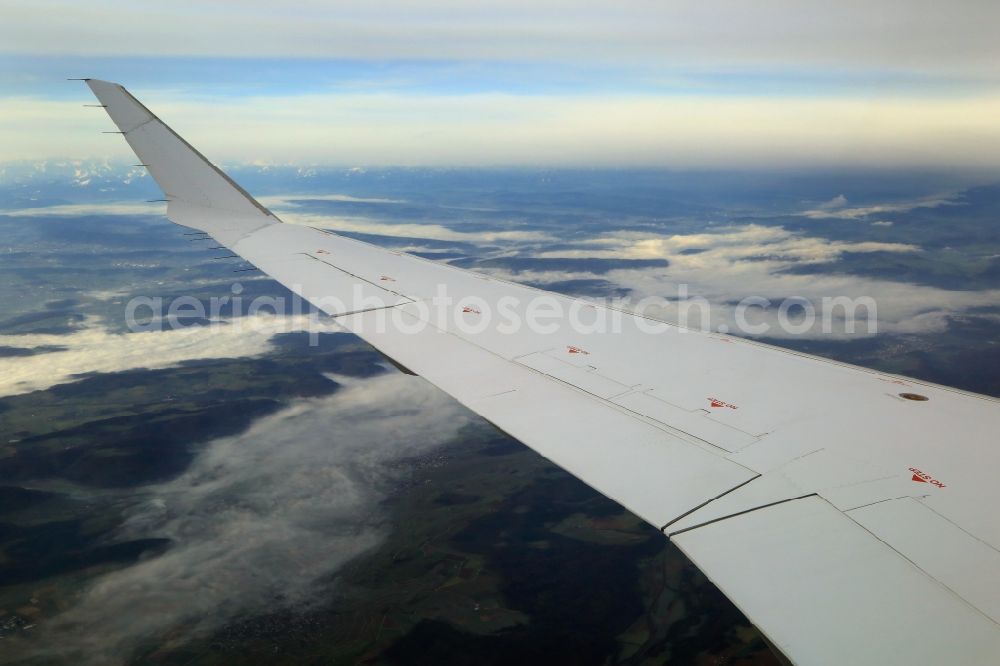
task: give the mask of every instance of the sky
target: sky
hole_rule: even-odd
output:
[[[840,167],[999,169],[1000,161],[1000,73],[1000,5],[989,0],[828,2],[654,2],[650,0],[432,1],[379,0],[365,3],[244,1],[145,3],[0,0],[0,161],[130,156],[124,144],[99,133],[110,128],[100,111],[79,106],[93,101],[83,85],[65,78],[92,77],[119,81],[215,161],[339,165],[432,165],[659,166],[681,168]]]

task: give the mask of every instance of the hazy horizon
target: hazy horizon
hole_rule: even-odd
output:
[[[970,0],[946,7],[930,3],[793,3],[777,0],[737,8],[713,2],[691,7],[625,3],[458,3],[444,0],[415,8],[397,0],[366,4],[304,2],[278,11],[261,1],[203,7],[184,1],[151,11],[107,1],[78,6],[53,1],[8,3],[0,30],[0,77],[4,122],[0,127],[0,161],[62,157],[129,157],[127,145],[99,132],[111,126],[100,110],[79,107],[94,102],[86,88],[65,78],[94,77],[120,82],[214,161],[391,166],[572,166],[702,168],[892,168],[999,169],[1000,163],[1000,49],[991,29],[1000,19],[997,4]]]

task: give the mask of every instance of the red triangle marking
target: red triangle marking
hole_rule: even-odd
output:
[[[928,482],[924,479],[913,473],[912,480],[918,482],[926,483]]]
[[[722,402],[714,399],[710,399],[710,406],[714,408],[722,407],[724,406]]]

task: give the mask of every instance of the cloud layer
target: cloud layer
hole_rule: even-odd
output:
[[[354,200],[343,195],[276,195],[262,199],[287,222],[414,241],[402,250],[421,250],[421,239],[487,246],[479,257],[525,258],[525,268],[514,271],[494,266],[476,268],[500,278],[543,286],[577,280],[595,280],[631,291],[627,309],[646,297],[673,299],[682,284],[688,296],[706,299],[710,306],[710,317],[703,319],[700,310],[691,310],[685,324],[739,332],[734,304],[747,296],[772,300],[772,308],[753,311],[753,321],[768,324],[767,337],[853,337],[880,333],[913,334],[942,332],[951,317],[990,308],[1000,301],[999,290],[957,290],[852,274],[847,256],[871,253],[919,254],[923,248],[904,242],[836,241],[778,227],[752,224],[713,227],[699,233],[675,234],[630,230],[600,232],[594,237],[568,240],[540,230],[464,230],[460,223],[392,223],[361,216],[335,216],[315,213],[295,202],[300,199]],[[260,315],[237,319],[238,326],[195,327],[146,333],[116,334],[97,326],[85,326],[68,335],[0,335],[0,346],[29,348],[52,346],[66,349],[37,355],[0,358],[0,396],[25,392],[76,379],[83,373],[166,367],[185,360],[252,355],[268,351],[270,337],[279,332],[308,329],[310,322],[304,317],[276,318]],[[851,332],[842,321],[843,312],[835,312],[833,332],[823,330],[821,316],[812,330],[789,334],[778,324],[778,306],[784,299],[804,299],[819,308],[824,298],[874,299],[877,307],[877,327],[871,330],[862,319]],[[845,197],[839,196],[800,215],[815,219],[843,219],[845,223],[917,209],[956,205],[958,200],[943,196],[851,207]],[[584,269],[569,271],[530,267],[532,259],[666,260],[670,267],[616,268],[597,273]],[[147,205],[111,204],[30,208],[25,214],[127,214],[152,212]],[[672,306],[641,307],[644,315],[679,322],[680,310]],[[389,205],[406,202],[376,198],[368,202]],[[334,323],[319,323],[317,330],[336,330]],[[546,249],[558,241],[559,249]],[[801,269],[816,266],[812,273]]]
[[[445,0],[415,4],[404,0],[382,0],[361,4],[343,1],[297,0],[276,11],[273,4],[260,0],[214,3],[210,6],[190,0],[152,7],[106,0],[81,5],[63,0],[15,0],[6,3],[4,21],[0,30],[0,50],[10,53],[205,55],[257,57],[319,57],[391,59],[536,60],[648,63],[675,63],[691,66],[819,65],[836,68],[862,65],[867,67],[997,73],[1000,54],[994,28],[1000,21],[1000,7],[987,0],[964,0],[948,4],[922,0],[847,0],[837,3],[764,0],[750,4],[711,0],[695,3],[654,3],[641,0],[604,0],[582,3],[565,0],[489,0],[473,3]]]
[[[169,367],[185,361],[216,358],[232,358],[259,354],[269,350],[271,337],[279,333],[306,330],[325,332],[341,330],[330,321],[318,321],[305,316],[276,316],[257,314],[206,326],[193,326],[127,333],[114,333],[93,323],[66,335],[28,334],[20,335],[0,335],[0,346],[28,349],[51,346],[61,349],[32,355],[0,358],[0,396],[24,393],[72,381],[87,373],[109,373],[138,368],[151,369]]]
[[[426,454],[451,438],[469,421],[469,412],[422,380],[395,372],[366,380],[331,377],[344,387],[330,397],[298,401],[280,413],[261,419],[243,434],[211,441],[182,477],[117,500],[130,506],[131,515],[115,539],[170,538],[172,545],[166,553],[96,578],[68,609],[35,629],[30,641],[9,646],[42,659],[73,659],[86,664],[119,664],[146,638],[168,649],[206,633],[239,616],[308,603],[325,588],[318,581],[337,571],[343,563],[379,543],[386,520],[377,503],[407,472],[394,461]]]
[[[555,165],[772,166],[827,165],[1000,167],[1000,41],[996,37],[1000,6],[991,0],[897,0],[793,1],[658,3],[646,0],[433,2],[302,0],[276,8],[263,0],[211,3],[182,0],[157,7],[102,0],[81,5],[63,0],[7,1],[0,27],[0,79],[8,83],[0,132],[0,160],[63,156],[128,155],[125,145],[88,132],[101,112],[59,102],[72,94],[66,76],[120,77],[141,99],[214,159],[349,165]],[[79,101],[91,101],[81,85]]]
[[[240,99],[213,97],[195,99],[183,90],[132,90],[136,95],[190,142],[215,161],[257,161],[277,163],[356,165],[588,165],[595,166],[752,167],[865,165],[1000,168],[1000,92],[966,97],[784,97],[638,93],[618,95],[573,94],[569,95],[477,93],[425,94],[420,93],[271,95]],[[99,134],[112,126],[100,109],[80,109],[78,103],[18,97],[4,101],[4,122],[0,128],[0,161],[46,157],[101,155],[126,160],[133,156],[121,137]],[[91,101],[82,89],[78,101]]]
[[[670,262],[669,268],[614,270],[599,276],[589,272],[487,270],[500,278],[544,284],[583,279],[603,278],[632,291],[630,304],[648,297],[675,298],[683,284],[688,296],[704,298],[710,305],[708,320],[701,320],[701,310],[690,310],[686,325],[738,332],[734,303],[748,296],[772,300],[770,309],[753,312],[752,323],[768,324],[768,337],[826,338],[863,336],[873,334],[862,321],[852,333],[838,322],[831,333],[823,331],[821,317],[812,330],[791,334],[783,332],[778,320],[778,305],[785,299],[802,298],[819,308],[824,297],[872,298],[877,306],[877,333],[914,334],[940,332],[948,326],[948,318],[976,308],[990,308],[1000,301],[1000,290],[960,291],[854,275],[825,271],[809,274],[789,273],[790,269],[837,262],[846,253],[880,252],[905,254],[921,251],[917,246],[901,243],[835,241],[791,232],[778,226],[742,225],[705,233],[665,235],[631,231],[614,232],[582,242],[576,248],[545,252],[538,257],[664,259]],[[678,323],[682,310],[673,305],[642,310],[647,315]]]

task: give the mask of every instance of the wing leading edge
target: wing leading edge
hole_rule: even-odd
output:
[[[116,83],[86,81],[166,195],[170,220],[204,231],[331,316],[399,364],[430,381],[474,411],[665,532],[735,602],[789,660],[802,664],[992,663],[1000,653],[1000,526],[993,515],[1000,493],[991,478],[1000,461],[993,434],[1000,429],[1000,410],[995,400],[732,338],[665,327],[656,335],[645,333],[640,318],[625,314],[620,333],[579,332],[565,315],[546,331],[505,332],[494,325],[472,330],[445,325],[429,309],[439,285],[446,285],[457,301],[449,315],[475,318],[483,313],[460,305],[465,297],[524,316],[538,291],[306,227],[283,224]],[[567,312],[595,306],[554,294],[546,295]],[[911,389],[930,398],[918,404],[898,397]]]

